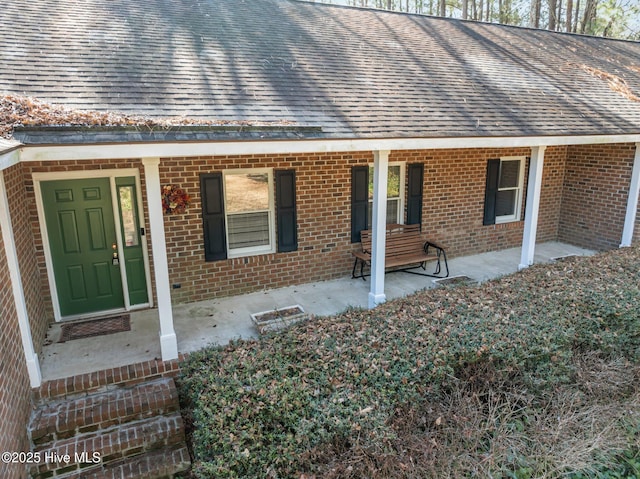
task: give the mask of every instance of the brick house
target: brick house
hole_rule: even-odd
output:
[[[0,144],[0,314],[0,418],[0,451],[27,448],[24,427],[29,411],[29,387],[41,383],[38,358],[49,322],[140,308],[158,308],[163,360],[178,357],[171,305],[349,275],[360,229],[374,230],[374,255],[369,302],[372,307],[385,300],[383,247],[385,222],[419,223],[427,236],[446,245],[449,256],[460,256],[522,245],[520,268],[532,264],[536,242],[556,240],[598,250],[626,246],[638,240],[637,213],[640,176],[640,43],[612,40],[479,23],[284,0],[210,0],[198,3],[69,1],[35,0],[26,4],[10,0],[0,15],[0,94],[31,97],[71,109],[145,116],[156,123],[120,116],[99,126],[17,116],[21,123]],[[185,211],[162,203],[164,186],[174,186],[191,197]],[[20,477],[17,472],[0,465],[1,477]]]

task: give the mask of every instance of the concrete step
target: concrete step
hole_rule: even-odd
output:
[[[122,386],[96,393],[67,400],[59,399],[42,404],[31,417],[30,432],[32,443],[37,446],[51,442],[99,430],[106,430],[116,425],[173,412],[179,410],[178,394],[172,378],[161,378],[155,380],[126,386]]]
[[[56,440],[51,443],[34,448],[34,452],[40,456],[39,464],[33,464],[30,471],[33,479],[43,479],[51,477],[70,477],[88,467],[114,470],[120,467],[139,468],[143,465],[124,466],[130,461],[135,461],[137,456],[150,454],[156,450],[169,447],[171,450],[184,448],[185,441],[182,417],[178,411],[165,416],[158,416],[113,426],[106,430],[98,430],[63,439]],[[159,465],[170,465],[163,459],[158,459]],[[148,459],[139,459],[144,462]]]

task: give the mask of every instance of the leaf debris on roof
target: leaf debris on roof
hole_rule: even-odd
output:
[[[96,127],[101,126],[143,128],[151,130],[158,128],[168,129],[172,127],[187,126],[289,126],[294,122],[283,120],[279,122],[218,120],[193,119],[182,117],[160,118],[153,118],[140,115],[129,115],[112,112],[103,112],[83,110],[74,110],[62,106],[49,104],[35,98],[17,95],[5,94],[0,96],[0,138],[11,138],[15,129],[19,127],[57,126],[76,127]]]
[[[605,71],[585,65],[581,65],[581,68],[586,72],[597,78],[607,81],[608,85],[611,90],[621,94],[631,101],[640,102],[640,97],[634,93],[623,78]],[[637,72],[637,67],[627,67]]]

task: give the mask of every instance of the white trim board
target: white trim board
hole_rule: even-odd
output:
[[[392,150],[482,148],[498,148],[595,144],[628,143],[640,143],[640,134],[620,135],[549,136],[535,137],[477,137],[455,138],[408,138],[386,139],[343,139],[248,141],[208,142],[171,142],[92,145],[77,145],[23,146],[20,150],[20,161],[47,161],[117,159],[149,157],[181,157],[231,155],[342,152]]]

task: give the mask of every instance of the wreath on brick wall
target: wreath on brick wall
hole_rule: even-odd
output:
[[[189,195],[182,188],[177,185],[167,185],[162,188],[162,205],[164,214],[170,215],[177,214],[184,214],[191,201]]]

